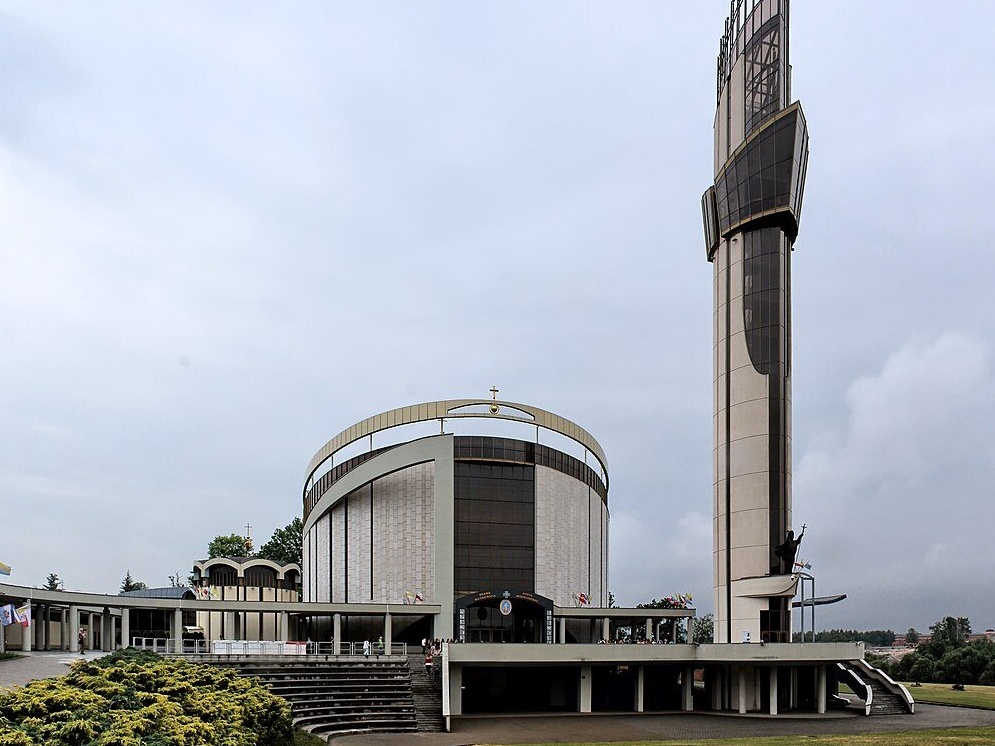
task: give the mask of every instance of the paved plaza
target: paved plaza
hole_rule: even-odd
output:
[[[675,713],[671,714],[618,714],[486,716],[467,716],[454,720],[452,733],[374,734],[342,736],[334,739],[335,746],[352,746],[382,744],[393,746],[495,744],[594,742],[617,742],[674,739],[692,740],[748,736],[834,735],[960,727],[995,726],[995,711],[917,704],[917,714],[866,717],[852,712],[832,712],[825,715],[781,715],[775,718],[759,715]],[[63,652],[34,652],[17,659],[0,661],[0,689],[23,685],[34,679],[64,675],[73,661],[103,656],[101,652],[88,652],[85,656]]]
[[[0,661],[0,689],[9,688],[15,686],[22,686],[35,679],[46,678],[67,674],[71,662],[87,658],[94,659],[107,654],[99,651],[92,651],[82,655],[65,651],[20,653],[20,651],[9,651],[23,657]]]
[[[752,715],[675,713],[662,715],[656,714],[470,717],[457,720],[451,733],[388,734],[357,735],[337,737],[332,742],[337,746],[370,746],[376,744],[395,746],[415,746],[419,745],[460,746],[474,744],[575,743],[579,742],[608,743],[655,740],[693,740],[742,737],[838,735],[976,726],[995,726],[995,711],[925,705],[917,705],[916,715],[889,715],[868,717],[848,712],[817,715],[782,715],[775,717]]]

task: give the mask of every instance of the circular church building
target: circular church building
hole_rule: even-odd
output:
[[[449,400],[412,405],[377,414],[351,426],[327,442],[310,461],[304,486],[303,601],[350,604],[422,604],[439,606],[431,630],[420,624],[395,631],[395,639],[430,636],[476,642],[552,642],[553,607],[608,606],[608,476],[604,450],[587,431],[563,417],[529,405],[493,400]],[[320,623],[312,632],[323,635]]]

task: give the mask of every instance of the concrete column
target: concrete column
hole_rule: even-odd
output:
[[[68,616],[68,610],[64,607],[60,609],[60,650],[68,651],[72,648],[69,643]]]
[[[282,610],[279,614],[277,623],[279,628],[278,633],[278,640],[285,643],[289,638],[288,634],[289,628],[289,614]]]
[[[561,645],[566,643],[566,621],[565,617],[560,617],[558,621],[558,641]]]
[[[101,616],[101,652],[111,652],[114,648],[113,630],[114,631],[113,621],[108,607],[104,607]]]
[[[686,642],[691,645],[694,641],[695,619],[694,617],[688,617],[686,621],[687,627],[687,638]]]
[[[645,634],[645,638],[650,640],[654,642],[656,638],[654,626],[654,619],[647,617],[645,621],[645,625],[646,629]]]
[[[176,644],[175,651],[180,653],[183,650],[182,643],[183,625],[182,627],[182,610],[179,608],[175,608],[173,614],[171,635],[174,639]]]
[[[579,713],[590,713],[592,710],[592,668],[590,664],[581,665],[580,673],[579,690]],[[607,624],[607,617],[605,621]]]
[[[738,697],[737,710],[740,714],[744,714],[747,712],[746,687],[746,669],[741,667],[738,671]]]
[[[332,651],[335,655],[339,654],[342,649],[341,638],[341,614],[336,612],[333,616],[333,642]]]
[[[71,652],[79,652],[78,640],[79,622],[79,612],[77,606],[71,605],[68,611],[68,621],[69,625],[68,634],[68,650]]]
[[[790,684],[789,707],[790,710],[794,710],[797,708],[798,698],[798,670],[796,666],[792,666],[789,668],[790,674]]]
[[[130,609],[126,608],[121,608],[121,615],[120,627],[121,631],[121,648],[127,648],[131,646],[130,617]]]
[[[389,611],[385,613],[384,624],[384,638],[385,652],[388,656],[391,652],[392,636],[392,618]]]
[[[602,638],[611,641],[610,621],[610,617],[604,617],[602,620]]]
[[[645,685],[644,666],[640,665],[637,669],[637,673],[634,690],[634,712],[644,712],[644,703]]]
[[[229,611],[224,611],[222,619],[222,635],[225,640],[237,640],[235,624],[235,612]]]
[[[776,665],[769,668],[769,715],[778,715],[778,691],[778,669]]]
[[[97,640],[99,636],[98,626],[96,623],[96,615],[93,612],[87,613],[87,631],[86,648],[89,650],[96,650]]]
[[[687,665],[684,669],[682,679],[682,710],[688,712],[693,711],[694,668]]]
[[[32,622],[36,624],[35,645],[36,650],[49,650],[49,644],[48,613],[49,609],[47,605],[40,605],[36,607],[37,617],[37,622]]]
[[[820,664],[816,669],[816,695],[817,713],[824,714],[827,708],[827,681],[826,666]]]
[[[449,687],[449,715],[462,715],[462,666],[458,665],[453,665],[448,667]]]

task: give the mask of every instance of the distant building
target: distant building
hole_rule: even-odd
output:
[[[218,557],[198,561],[193,564],[194,598],[201,600],[232,601],[299,602],[301,570],[297,563],[280,563],[257,557]],[[194,633],[209,639],[256,640],[278,640],[296,636],[296,627],[293,631],[280,629],[280,612],[271,612],[201,611],[196,614],[195,629],[187,629],[187,633]]]

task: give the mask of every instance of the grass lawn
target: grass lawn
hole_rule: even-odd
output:
[[[995,728],[965,728],[957,729],[870,734],[843,734],[831,736],[797,736],[756,738],[710,739],[706,741],[654,741],[626,742],[627,746],[718,746],[819,746],[989,746],[995,742]],[[595,743],[583,743],[569,744],[535,744],[531,746],[600,746]]]
[[[966,685],[964,691],[958,691],[952,690],[949,684],[924,683],[916,687],[906,682],[905,685],[916,701],[939,704],[956,705],[985,709],[995,709],[995,686]]]

